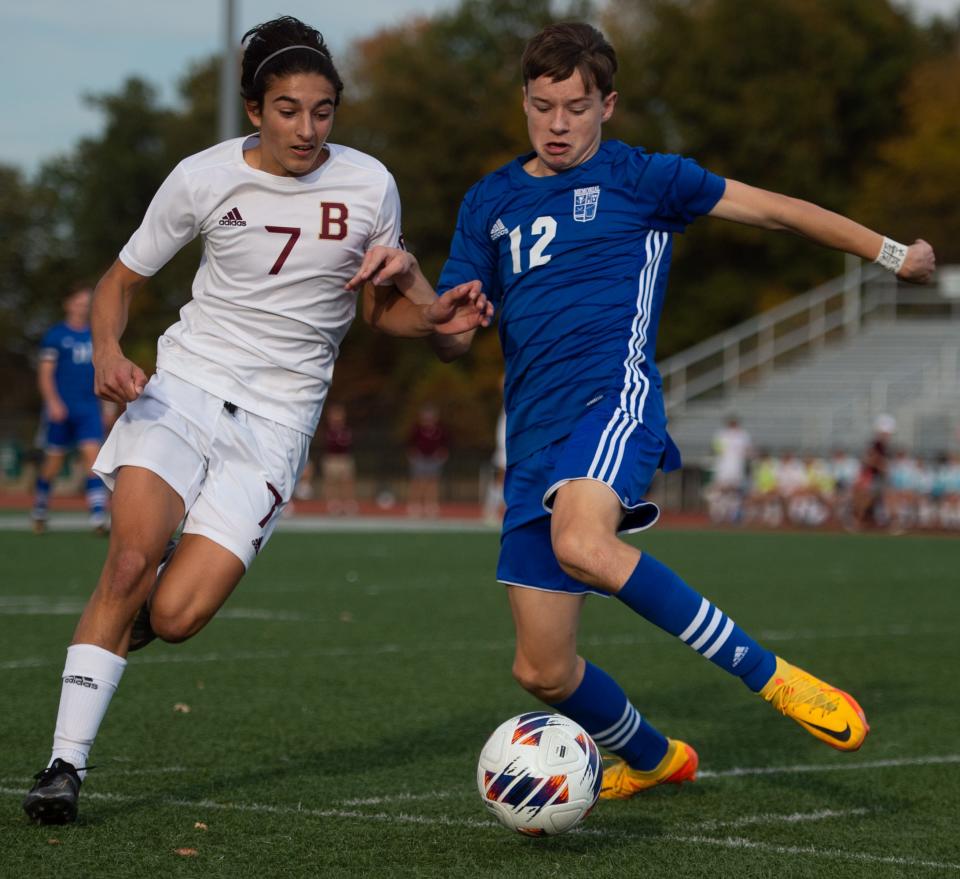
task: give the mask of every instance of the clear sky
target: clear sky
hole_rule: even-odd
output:
[[[218,52],[222,42],[222,0],[160,0],[156,2],[124,0],[5,0],[0,11],[0,83],[0,118],[3,122],[0,144],[0,163],[16,166],[29,174],[35,172],[40,162],[66,152],[80,137],[99,131],[100,116],[84,104],[83,94],[115,92],[127,76],[139,75],[159,88],[165,101],[174,101],[176,83],[192,62]],[[237,41],[246,28],[280,14],[291,14],[322,30],[337,58],[343,56],[351,41],[416,15],[455,7],[457,0],[342,0],[333,4],[306,0],[237,0]],[[960,0],[912,0],[921,14],[956,14]]]

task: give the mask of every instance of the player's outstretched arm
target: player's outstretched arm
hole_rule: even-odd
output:
[[[364,289],[364,318],[374,327],[390,334],[408,337],[429,337],[432,346],[440,359],[449,362],[466,353],[469,349],[477,328],[489,325],[493,310],[477,282],[461,285],[438,297],[422,273],[415,257],[410,252],[383,246],[376,246],[366,253],[359,270],[346,286],[349,290]]]
[[[933,248],[925,241],[919,238],[910,246],[901,245],[846,217],[803,200],[772,192],[727,179],[724,195],[708,215],[768,229],[788,231],[807,237],[820,244],[877,262],[894,271],[903,280],[915,283],[929,283],[936,269]]]
[[[388,334],[411,338],[421,338],[437,334],[454,336],[472,331],[482,326],[488,326],[492,317],[492,307],[481,290],[479,281],[472,281],[450,289],[441,296],[435,296],[429,304],[416,304],[393,287],[368,285],[364,288],[363,305],[364,317],[371,326]]]
[[[147,278],[131,270],[117,259],[97,285],[92,303],[91,328],[93,339],[93,358],[95,370],[95,392],[99,397],[119,403],[131,402],[141,394],[148,379],[142,369],[125,357],[120,345],[120,339],[127,324],[130,301],[134,292],[146,282]]]

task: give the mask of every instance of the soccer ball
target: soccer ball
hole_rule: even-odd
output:
[[[554,835],[568,831],[585,819],[597,801],[602,781],[602,768],[599,752],[591,737],[575,722],[561,715],[532,711],[507,720],[494,731],[481,752],[477,770],[477,784],[483,802],[503,825],[520,833],[532,836]]]

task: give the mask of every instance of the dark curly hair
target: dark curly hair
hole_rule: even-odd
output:
[[[336,91],[335,105],[339,105],[343,84],[322,35],[315,29],[291,16],[283,16],[253,27],[246,32],[241,41],[244,47],[241,71],[241,94],[244,99],[262,106],[264,95],[271,77],[283,77],[298,73],[317,73],[328,79]]]

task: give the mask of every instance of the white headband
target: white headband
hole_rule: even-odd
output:
[[[259,64],[254,73],[252,82],[256,82],[258,76],[264,65],[277,56],[287,51],[298,49],[306,50],[315,52],[325,58],[329,58],[325,53],[320,50],[310,46],[302,45],[292,45],[280,49],[269,55]]]

